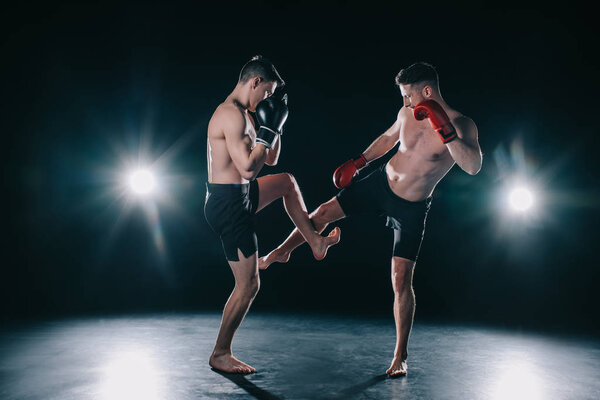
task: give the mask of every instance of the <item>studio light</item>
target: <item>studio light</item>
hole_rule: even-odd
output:
[[[129,178],[129,184],[132,191],[137,194],[144,195],[151,193],[155,189],[156,185],[156,181],[153,174],[149,170],[145,169],[139,169],[130,173]]]
[[[509,195],[509,203],[512,209],[519,212],[524,212],[528,210],[533,206],[534,200],[532,191],[525,187],[521,186],[513,189],[512,190]]]

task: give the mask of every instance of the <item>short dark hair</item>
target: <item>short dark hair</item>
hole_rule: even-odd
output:
[[[404,84],[417,84],[422,83],[430,85],[439,90],[439,78],[436,70],[434,66],[426,62],[421,62],[414,63],[408,67],[400,70],[395,79],[397,85]]]
[[[286,85],[284,81],[281,77],[273,64],[266,58],[260,55],[256,55],[249,60],[241,69],[238,82],[245,83],[252,78],[259,77],[264,81],[269,82],[277,82],[279,87]]]

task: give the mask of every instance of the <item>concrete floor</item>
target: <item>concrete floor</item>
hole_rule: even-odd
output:
[[[73,399],[129,400],[180,399],[551,399],[600,399],[600,340],[552,337],[479,328],[415,323],[409,347],[409,372],[407,377],[391,379],[385,375],[394,347],[394,330],[392,321],[311,316],[260,314],[250,312],[234,341],[234,355],[257,368],[257,373],[244,376],[227,376],[212,371],[207,363],[220,321],[220,314],[163,315],[84,319],[34,323],[0,330],[0,398],[4,400]]]

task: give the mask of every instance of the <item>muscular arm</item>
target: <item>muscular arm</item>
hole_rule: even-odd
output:
[[[252,142],[249,136],[245,134],[246,120],[239,110],[231,109],[223,112],[222,116],[224,123],[224,132],[227,149],[232,160],[237,170],[244,179],[251,180],[255,178],[262,168],[267,157],[267,149],[264,145],[259,144],[252,148]]]
[[[390,150],[398,143],[401,125],[400,112],[397,119],[393,125],[389,128],[369,145],[369,147],[365,150],[363,154],[367,161],[370,162],[384,155]]]
[[[269,165],[270,166],[274,166],[277,164],[281,148],[281,137],[282,136],[278,135],[275,144],[272,149],[268,150],[267,158],[266,159],[265,164]]]
[[[457,138],[447,144],[447,147],[453,159],[460,168],[471,175],[475,175],[480,171],[482,164],[482,154],[478,140],[478,131],[474,122],[470,119],[466,117],[460,117],[452,121],[457,133]]]

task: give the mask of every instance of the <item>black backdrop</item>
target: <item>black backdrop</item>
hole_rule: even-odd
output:
[[[296,176],[310,210],[336,193],[330,175],[337,165],[361,151],[393,122],[402,101],[393,79],[400,68],[424,59],[437,66],[445,100],[477,122],[484,156],[483,170],[473,178],[455,167],[436,189],[416,274],[417,317],[528,327],[599,332],[596,292],[600,281],[594,255],[597,241],[598,199],[598,162],[595,156],[598,77],[594,57],[599,33],[590,14],[575,4],[563,9],[521,5],[486,9],[430,4],[387,6],[376,3],[340,2],[327,4],[259,2],[206,6],[196,3],[152,3],[61,4],[6,9],[2,13],[2,208],[3,214],[1,299],[3,319],[114,312],[220,309],[234,284],[218,241],[203,218],[206,173],[205,134],[209,115],[233,88],[241,65],[255,53],[272,59],[288,84],[290,111],[279,165],[262,173],[289,172]],[[306,246],[299,248],[288,265],[275,265],[262,275],[262,289],[252,309],[391,316],[392,296],[389,274],[392,236],[381,218],[357,218],[341,222],[343,242],[331,250],[325,262],[315,263]],[[113,176],[127,157],[137,158],[141,149],[170,176],[169,201],[157,203],[159,224],[149,225],[143,205],[115,196]],[[506,216],[498,199],[515,172],[537,184],[539,199],[534,217]],[[259,243],[261,255],[278,244],[292,227],[279,201],[260,214]],[[164,252],[157,251],[156,240],[162,234]]]

